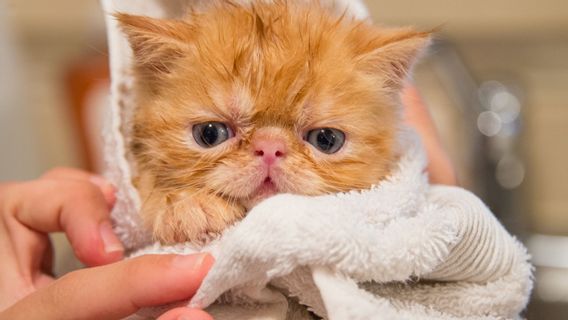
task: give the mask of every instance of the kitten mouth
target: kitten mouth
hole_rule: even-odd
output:
[[[259,186],[250,194],[249,198],[249,202],[255,204],[261,201],[278,193],[278,188],[274,182],[271,177],[267,176]]]
[[[256,195],[260,195],[269,196],[274,194],[277,193],[278,189],[274,182],[273,181],[270,177],[266,177],[263,182],[257,189],[255,192]]]

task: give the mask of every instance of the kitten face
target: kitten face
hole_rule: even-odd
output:
[[[294,5],[283,2],[246,7],[224,3],[190,15],[184,21],[169,21],[124,15],[117,16],[129,38],[135,54],[139,105],[134,118],[132,150],[140,170],[136,183],[144,202],[143,215],[157,239],[166,242],[194,240],[206,232],[218,232],[244,215],[245,211],[263,199],[276,193],[313,195],[367,188],[385,178],[395,160],[394,137],[398,124],[397,96],[406,72],[418,51],[426,44],[428,35],[408,30],[379,30],[365,23],[334,16],[317,5]]]

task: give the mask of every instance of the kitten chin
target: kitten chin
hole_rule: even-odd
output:
[[[319,195],[368,188],[388,176],[396,156],[395,136],[400,124],[400,91],[416,57],[429,42],[430,33],[414,31],[410,28],[393,29],[377,28],[366,22],[332,14],[318,2],[290,1],[253,1],[254,6],[215,1],[179,20],[164,20],[121,14],[117,18],[133,49],[137,104],[133,117],[130,151],[135,159],[138,175],[134,181],[143,202],[141,215],[156,240],[168,244],[189,241],[197,242],[219,233],[244,217],[247,211],[266,198],[277,193]]]

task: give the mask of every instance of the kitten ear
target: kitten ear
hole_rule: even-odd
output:
[[[384,80],[384,89],[397,93],[403,86],[412,70],[413,65],[418,59],[421,53],[425,51],[431,41],[431,32],[420,32],[409,29],[399,29],[390,32],[370,43],[371,48],[367,47],[367,52],[360,55],[360,60],[363,64],[365,69],[372,73],[380,75]]]
[[[184,49],[189,48],[189,44],[195,37],[194,27],[189,22],[178,20],[168,20],[158,19],[121,13],[117,13],[115,16],[122,30],[127,37],[134,54],[135,61],[138,67],[163,74],[169,72],[169,66],[178,58],[184,55]]]

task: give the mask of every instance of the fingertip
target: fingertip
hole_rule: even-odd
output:
[[[116,194],[117,190],[115,186],[111,184],[108,190],[103,190],[103,196],[104,196],[108,206],[109,210],[113,208],[116,203],[117,199]]]
[[[115,186],[102,177],[97,175],[94,175],[90,176],[89,181],[98,187],[102,193],[106,201],[109,208],[112,208],[116,202],[116,194],[117,190]]]
[[[72,245],[77,259],[87,266],[92,267],[102,266],[123,260],[124,256],[124,253],[119,251],[109,253],[105,252],[102,245],[94,245],[87,248],[79,248]]]
[[[102,249],[100,245],[97,253],[92,261],[94,265],[102,265],[118,261],[123,259],[124,255],[124,247],[122,243],[115,234],[111,224],[109,220],[103,220],[99,225],[98,229],[100,241],[98,242],[102,243]]]
[[[167,254],[169,255],[145,255],[127,260],[121,263],[126,269],[125,273],[128,277],[123,280],[129,283],[133,281],[136,285],[140,287],[139,292],[131,297],[134,305],[141,306],[153,306],[160,305],[174,301],[185,301],[191,298],[197,291],[213,264],[214,260],[210,254],[204,253],[199,254],[181,255]],[[138,283],[136,279],[142,278],[146,280],[142,283]]]
[[[215,263],[215,259],[210,253],[206,252],[202,253],[201,254],[203,255],[201,267],[201,271],[205,273],[203,274],[206,275]]]
[[[73,237],[69,237],[72,246],[78,259],[89,267],[104,265],[122,260],[124,257],[124,247],[113,231],[112,226],[109,220],[104,220],[97,225],[87,228],[83,231],[91,235],[82,234],[79,238],[75,233]]]
[[[181,307],[183,308],[178,308],[170,310],[158,318],[158,320],[213,320],[213,317],[204,311],[203,310],[187,308],[188,307]]]
[[[98,264],[98,265],[102,265],[116,262],[121,261],[124,257],[124,252],[123,250],[121,251],[105,252],[102,256],[102,258]]]
[[[202,277],[204,277],[209,271],[213,265],[215,261],[214,257],[210,253],[202,253],[187,255],[180,255],[176,257],[172,261],[172,265],[176,268],[187,270],[192,270]]]
[[[120,252],[124,252],[124,246],[115,234],[111,224],[109,220],[103,220],[99,225],[99,231],[103,244],[105,253],[110,254]]]

